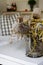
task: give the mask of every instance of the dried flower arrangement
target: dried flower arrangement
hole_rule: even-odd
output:
[[[30,37],[31,41],[30,46],[29,45],[29,41],[27,41],[28,45],[27,43],[28,48],[27,46],[28,50],[26,53],[27,56],[34,57],[38,57],[43,56],[43,22],[42,24],[40,19],[33,19],[35,20],[32,19],[30,20],[25,21],[21,20],[18,20],[20,21],[16,23],[18,23],[15,28],[17,28],[18,31],[16,32],[15,30],[15,33],[19,35],[20,33],[21,37],[25,35],[29,40]],[[18,18],[21,19],[21,18],[22,17]],[[30,26],[29,24],[30,21]],[[13,28],[13,30],[14,30],[14,29]],[[12,32],[12,34],[13,34],[13,33]]]

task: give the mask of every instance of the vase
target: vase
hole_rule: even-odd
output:
[[[43,56],[43,43],[40,41],[38,41],[34,46],[34,41],[33,43],[34,39],[32,40],[30,37],[28,41],[27,39],[26,48],[26,55],[27,57],[31,57],[35,58]]]

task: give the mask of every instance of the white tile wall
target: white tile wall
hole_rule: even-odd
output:
[[[6,11],[6,0],[0,0],[0,12],[5,11]]]

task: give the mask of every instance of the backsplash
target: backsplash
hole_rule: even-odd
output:
[[[20,10],[30,9],[28,4],[28,0],[7,0],[7,4],[11,4],[12,2],[16,2],[17,6],[17,10],[20,11],[18,10],[22,11]]]
[[[19,11],[27,9],[29,10],[30,8],[28,4],[28,0],[0,0],[0,12],[5,11],[6,11],[7,6],[10,5],[11,5],[12,2],[16,2],[17,6],[17,10]],[[39,6],[41,9],[42,11],[43,9],[43,0],[39,0]]]

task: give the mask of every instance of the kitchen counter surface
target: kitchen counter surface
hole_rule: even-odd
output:
[[[2,54],[2,55],[0,55],[0,57],[8,58],[7,59],[14,60],[17,62],[21,63],[21,64],[23,64],[23,65],[43,65],[43,57],[40,57],[40,58],[30,58],[30,57],[28,57],[25,55],[26,54],[26,49],[25,49],[26,47],[25,47],[25,44],[23,39],[18,41],[16,41],[17,39],[15,39],[12,44],[7,44],[2,46],[0,46],[0,54]],[[3,42],[3,44],[5,43],[9,43],[7,41],[4,41],[4,42],[2,41],[2,42],[0,42],[0,44]],[[7,57],[7,56],[9,56]],[[16,60],[15,59],[16,59]],[[29,64],[30,63],[30,64]]]

